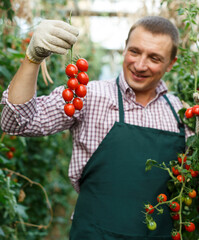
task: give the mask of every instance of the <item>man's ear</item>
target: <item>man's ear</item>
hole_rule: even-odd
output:
[[[166,72],[170,72],[173,66],[177,60],[177,58],[178,60],[177,55],[170,63],[168,67],[167,68]]]

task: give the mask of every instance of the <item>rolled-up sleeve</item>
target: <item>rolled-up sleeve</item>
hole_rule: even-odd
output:
[[[23,104],[11,104],[8,100],[8,94],[9,88],[5,91],[3,93],[1,102],[4,106],[1,115],[1,129],[5,132],[11,135],[32,136],[43,136],[53,134],[57,132],[61,131],[65,129],[69,129],[74,123],[77,117],[79,117],[80,113],[76,113],[72,118],[65,115],[64,110],[64,105],[65,103],[62,97],[62,92],[65,86],[61,86],[56,88],[50,95],[46,96],[36,97],[35,93],[34,97],[27,102]]]

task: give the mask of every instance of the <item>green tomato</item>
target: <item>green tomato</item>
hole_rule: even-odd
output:
[[[155,221],[149,221],[147,225],[148,229],[152,231],[156,229],[157,227],[157,225]]]

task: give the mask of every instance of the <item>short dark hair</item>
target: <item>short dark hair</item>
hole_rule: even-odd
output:
[[[139,20],[134,24],[132,26],[129,31],[128,36],[126,40],[126,46],[128,42],[131,34],[134,29],[141,26],[142,27],[146,30],[154,34],[161,34],[170,36],[173,44],[171,52],[171,60],[172,60],[176,57],[179,43],[179,32],[176,26],[169,20],[165,18],[158,16],[146,16],[148,17],[144,17]]]

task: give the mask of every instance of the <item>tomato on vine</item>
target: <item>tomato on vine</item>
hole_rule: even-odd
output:
[[[173,166],[172,169],[173,174],[176,176],[180,174],[179,170],[178,170],[177,166]]]
[[[177,179],[179,182],[184,182],[185,181],[185,177],[183,175],[179,175],[178,174]]]
[[[84,97],[86,95],[87,91],[86,86],[82,84],[79,84],[77,88],[75,90],[76,95],[79,97]]]
[[[75,112],[75,108],[73,104],[71,103],[67,103],[66,105],[65,103],[64,110],[65,114],[68,116],[72,117],[73,116]]]
[[[174,232],[176,233],[172,233],[172,239],[175,240],[180,240],[181,238],[181,236],[179,232]]]
[[[180,204],[178,202],[174,201],[169,205],[169,206],[171,210],[171,211],[176,212],[178,212],[180,209]]]
[[[184,202],[186,206],[190,206],[192,203],[192,197],[191,199],[188,195],[186,198],[185,196]]]
[[[65,71],[66,75],[70,77],[75,77],[73,76],[77,75],[78,71],[78,69],[76,65],[74,64],[68,64],[65,69]]]
[[[72,90],[67,88],[68,89],[64,89],[62,93],[62,96],[65,101],[68,102],[72,100],[74,95]]]
[[[67,81],[67,85],[69,89],[74,90],[76,89],[79,83],[78,82],[77,78],[71,78]]]
[[[172,213],[171,216],[172,219],[176,221],[180,219],[180,217],[178,213]]]
[[[157,201],[161,203],[162,202],[166,202],[167,200],[167,196],[164,194],[159,194],[157,198]]]
[[[80,72],[79,74],[78,72],[77,78],[80,84],[87,85],[89,81],[89,78],[86,72]]]
[[[199,105],[196,105],[192,107],[192,111],[194,115],[199,115]]]
[[[87,60],[83,58],[81,58],[76,61],[76,65],[80,71],[85,72],[88,70],[88,65],[89,67]]]
[[[187,119],[192,118],[194,116],[192,107],[188,108],[187,108],[185,112],[185,115]]]
[[[184,164],[187,160],[187,156],[184,154],[179,154],[178,157],[178,161],[181,165],[182,161],[183,161]]]
[[[189,232],[191,232],[195,231],[195,224],[191,222],[189,222],[189,223],[185,225],[185,230]]]
[[[198,171],[194,171],[193,169],[190,169],[190,172],[193,178],[197,177],[198,175]]]
[[[196,191],[194,189],[190,191],[188,195],[189,195],[190,198],[195,198],[197,195]]]
[[[148,214],[152,214],[154,211],[154,209],[152,205],[151,204],[147,204],[146,206],[145,204],[145,209]]]
[[[8,151],[6,154],[6,155],[8,159],[12,159],[14,156],[13,152],[12,151]]]
[[[154,231],[157,227],[157,225],[155,221],[149,221],[147,224],[148,229],[152,231]]]
[[[73,104],[75,108],[75,109],[80,110],[83,108],[83,103],[82,99],[81,99],[77,97],[73,99]]]

